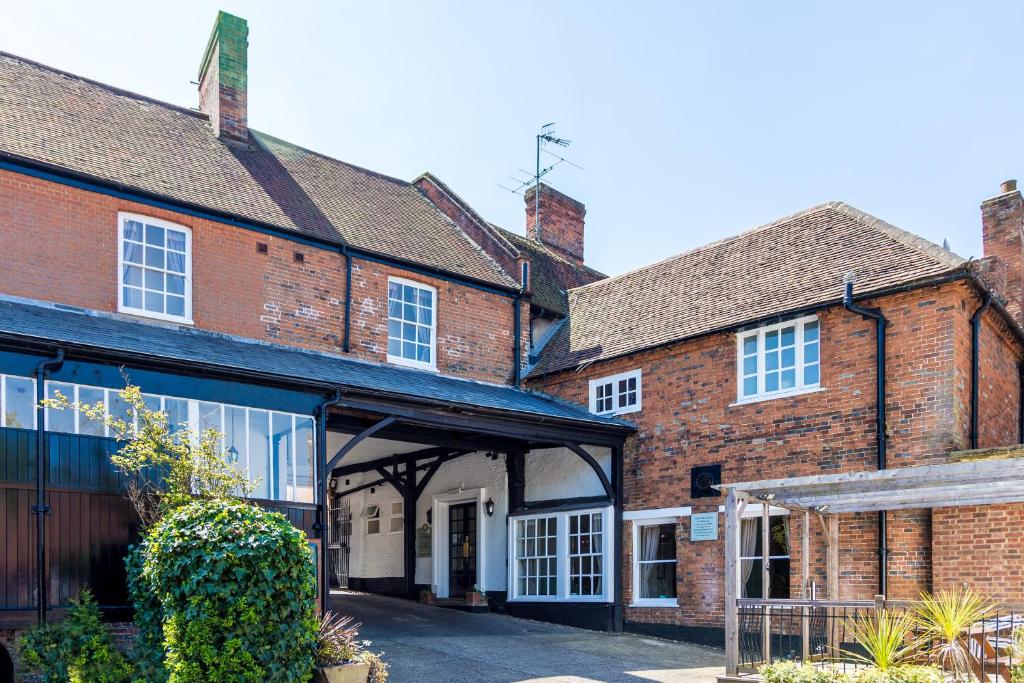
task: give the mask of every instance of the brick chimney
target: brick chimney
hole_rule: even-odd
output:
[[[218,15],[205,52],[199,72],[200,110],[208,115],[215,133],[222,138],[244,142],[248,140],[247,114],[247,63],[248,31],[247,22],[243,19],[221,11]]]
[[[576,264],[582,265],[584,260],[584,233],[585,205],[541,182],[539,200],[537,200],[537,190],[534,186],[527,190],[525,197],[527,220],[527,234]]]
[[[1006,308],[1018,322],[1024,324],[1024,211],[1022,211],[1022,194],[1017,188],[1016,180],[1007,180],[1000,186],[1000,194],[983,202],[981,206],[983,234],[983,253],[986,258],[995,256],[1006,265],[1006,282],[1005,291],[1001,292],[1007,299]]]

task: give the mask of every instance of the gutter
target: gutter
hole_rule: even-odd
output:
[[[336,241],[304,235],[298,231],[208,208],[113,181],[98,178],[54,165],[36,161],[0,151],[0,169],[126,200],[277,237],[312,247],[334,251],[343,246],[349,253],[365,260],[397,267],[422,275],[446,280],[505,297],[515,297],[519,290],[515,286],[498,284],[385,254],[341,244]]]
[[[991,292],[986,292],[981,303],[970,318],[971,328],[971,394],[970,398],[971,406],[970,441],[972,450],[979,448],[979,412],[980,354],[980,337],[982,317],[994,300]]]
[[[521,384],[522,367],[521,363],[522,357],[521,340],[521,309],[522,297],[517,295],[513,301],[514,312],[513,310],[514,339],[513,344],[513,384],[516,388],[520,388]]]
[[[50,372],[63,366],[65,353],[63,349],[58,349],[55,357],[39,362],[36,370],[36,502],[31,509],[37,520],[36,556],[37,570],[37,622],[45,625],[49,606],[47,569],[46,564],[46,517],[50,512],[50,508],[46,503],[46,476],[48,461],[48,441],[45,430],[46,409],[41,405],[45,395],[45,381]]]
[[[854,303],[852,274],[848,274],[845,279],[845,291],[843,304],[846,309],[876,323],[876,422],[877,464],[878,470],[885,470],[887,465],[886,458],[887,435],[886,430],[886,405],[885,401],[886,389],[886,355],[885,334],[888,321],[879,308],[867,308]],[[887,512],[881,509],[878,514],[879,594],[886,595],[887,589],[888,557],[887,538]]]

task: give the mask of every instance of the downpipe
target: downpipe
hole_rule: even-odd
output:
[[[886,389],[886,329],[888,322],[879,308],[868,308],[860,306],[853,301],[853,274],[848,274],[845,279],[844,307],[850,311],[875,322],[876,334],[876,420],[877,464],[878,470],[886,469],[887,434],[886,427],[886,405],[885,401]],[[887,595],[888,552],[887,541],[887,513],[883,510],[878,512],[879,595]]]
[[[46,517],[50,512],[50,508],[46,503],[46,489],[45,478],[48,462],[48,443],[45,430],[45,409],[42,404],[45,397],[45,381],[50,372],[57,370],[63,365],[65,353],[63,349],[58,349],[56,357],[42,361],[36,366],[36,480],[36,502],[31,511],[36,517],[37,536],[36,540],[37,586],[37,620],[39,624],[47,623],[48,601],[46,558]]]
[[[981,321],[984,314],[990,306],[993,298],[991,292],[986,292],[980,306],[975,310],[970,319],[971,327],[971,401],[970,444],[972,450],[979,448],[979,420],[980,366],[980,343]]]

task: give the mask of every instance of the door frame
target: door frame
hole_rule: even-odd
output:
[[[486,559],[487,555],[486,534],[486,513],[484,507],[486,496],[486,488],[476,488],[433,496],[432,507],[433,526],[432,533],[432,558],[433,590],[437,598],[449,598],[449,550],[448,546],[449,526],[449,507],[453,504],[476,502],[477,519],[477,578],[476,585],[481,592],[486,591]]]

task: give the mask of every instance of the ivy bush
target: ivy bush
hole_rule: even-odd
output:
[[[78,603],[71,605],[63,622],[42,625],[27,632],[19,641],[19,651],[26,667],[40,674],[44,683],[127,683],[132,680],[133,669],[122,654],[114,648],[108,630],[102,622],[99,609],[90,591],[86,589],[81,593]]]
[[[291,525],[283,515],[237,501],[208,499],[198,500],[169,512],[148,531],[134,559],[128,561],[142,649],[152,648],[163,657],[164,674],[155,656],[148,657],[148,680],[166,680],[170,683],[274,682],[308,682],[313,669],[318,624],[314,613],[315,579],[306,535]]]

